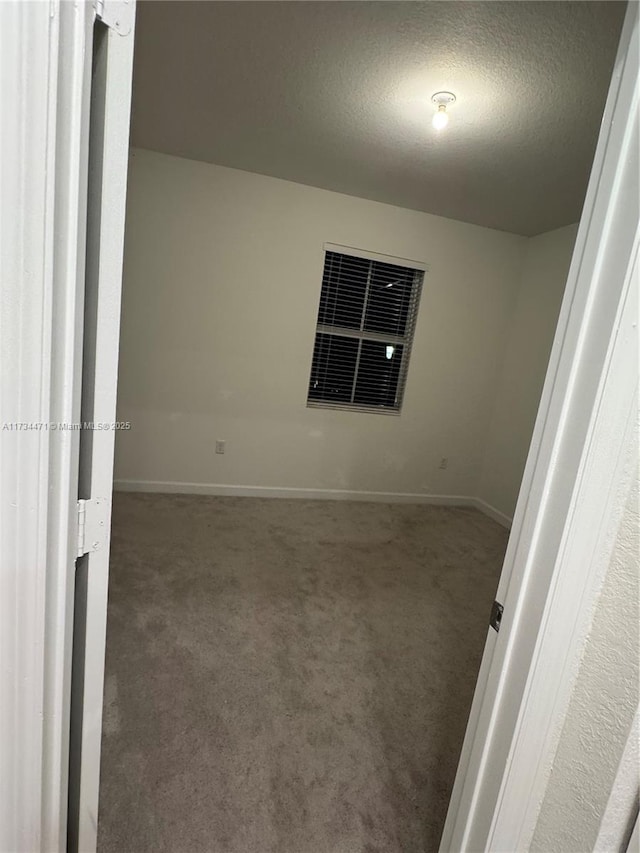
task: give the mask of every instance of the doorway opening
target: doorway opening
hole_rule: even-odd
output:
[[[141,3],[138,18],[117,421],[132,424],[118,436],[105,690],[99,845],[105,851],[179,844],[189,849],[266,850],[437,850],[542,386],[624,11],[623,4],[433,4],[217,3]],[[384,290],[401,279],[379,279],[380,296],[368,296],[377,265],[425,272],[415,322],[399,412],[372,411],[370,382],[400,382],[392,369],[400,336],[367,326],[367,305],[389,317]],[[582,16],[593,44],[571,44],[571,25],[547,47],[557,86],[574,86],[576,67],[589,66],[590,108],[577,96],[558,113],[546,108],[534,140],[522,123],[532,104],[508,93],[524,83],[525,57],[538,68],[549,16]],[[364,362],[365,405],[308,405],[318,351],[324,385],[335,401],[346,382],[355,402],[365,341],[381,345]],[[511,65],[490,37],[482,50],[470,51],[494,14],[516,39]],[[431,129],[430,97],[442,88],[456,90],[446,137]],[[458,34],[437,61],[424,59],[425,42],[440,46],[449,28],[441,16],[455,16]],[[362,291],[358,336],[336,320],[340,300],[352,309]],[[343,277],[327,271],[328,254],[347,258]],[[323,322],[323,294],[334,306],[331,323]],[[465,54],[470,66],[456,73],[451,57]],[[474,164],[489,170],[488,185],[473,170]]]

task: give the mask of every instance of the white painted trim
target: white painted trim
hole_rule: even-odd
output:
[[[638,152],[636,135],[638,118],[638,4],[629,4],[545,383],[497,596],[506,606],[499,636],[489,632],[440,849],[444,853],[527,850],[533,833],[532,819],[544,794],[544,777],[552,763],[553,733],[562,725],[586,625],[599,589],[598,572],[590,571],[591,557],[581,565],[579,542],[600,544],[598,536],[618,522],[610,498],[622,475],[614,457],[628,425],[623,405],[607,421],[602,402],[605,389],[609,399],[635,392],[629,371],[609,370],[632,264],[638,225]],[[595,444],[595,422],[600,415],[603,440]],[[586,501],[577,513],[579,495]],[[637,371],[637,356],[630,360]]]
[[[378,253],[363,249],[329,242],[323,244],[323,252],[333,252],[341,254],[346,254],[351,256],[393,265],[407,267],[427,273],[429,270],[429,266],[426,262]]]
[[[388,492],[288,487],[271,487],[261,486],[165,481],[115,480],[113,490],[129,492],[149,492],[225,496],[276,498],[327,500],[341,500],[375,502],[436,504],[456,506],[473,506],[475,501],[472,497]]]
[[[480,498],[472,498],[472,505],[505,528],[511,529],[512,525],[513,519],[507,515]]]
[[[57,9],[59,21],[59,55],[57,112],[56,195],[51,393],[50,416],[53,422],[76,423],[80,420],[81,364],[83,330],[88,138],[88,109],[91,75],[91,49],[93,11],[90,4],[61,2]],[[43,716],[44,736],[42,850],[66,849],[67,821],[71,676],[75,565],[74,545],[77,539],[77,515],[79,434],[77,430],[52,432],[50,440],[50,515],[47,572],[46,674]]]
[[[590,629],[595,606],[614,549],[615,539],[631,482],[636,473],[638,441],[637,429],[638,401],[637,327],[638,309],[638,238],[627,280],[627,292],[602,384],[602,389],[581,470],[577,488],[568,517],[543,616],[542,629],[536,647],[489,841],[489,850],[504,849],[501,839],[516,839],[516,850],[529,848],[581,660],[585,641]]]
[[[57,20],[48,16],[48,4],[0,3],[0,65],[2,93],[2,133],[0,137],[1,264],[0,279],[0,422],[48,422],[51,357],[51,319],[53,284],[53,237],[50,227],[55,179],[50,170],[55,162],[55,133],[48,120],[50,110],[55,118]],[[44,699],[49,434],[41,430],[22,433],[0,432],[0,566],[2,587],[0,593],[0,850],[40,851],[42,809],[41,770],[44,757],[42,718]]]
[[[467,507],[474,507],[508,529],[512,523],[510,518],[482,500],[471,496],[447,495],[438,495],[418,493],[389,492],[288,487],[274,487],[170,481],[122,480],[114,480],[114,491],[134,492],[251,497],[322,500],[339,500],[369,502],[400,503]]]
[[[84,224],[86,89],[85,19],[92,14],[90,6],[52,1],[48,3],[0,3],[0,46],[2,121],[0,140],[0,238],[0,421],[39,425],[34,429],[0,434],[0,850],[26,852],[65,849],[69,719],[70,634],[72,621],[74,555],[70,547],[77,487],[77,433],[49,430],[49,423],[76,421],[79,409],[79,374],[75,367],[80,346],[84,252]]]

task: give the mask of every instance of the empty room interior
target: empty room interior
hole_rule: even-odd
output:
[[[411,853],[438,850],[557,322],[625,11],[623,2],[145,2],[137,8],[119,370],[116,444],[98,838],[101,853],[162,850],[237,853]]]

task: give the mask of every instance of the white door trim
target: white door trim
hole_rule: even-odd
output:
[[[66,842],[70,659],[73,600],[75,505],[77,497],[78,431],[53,428],[78,421],[80,393],[78,365],[81,344],[86,182],[87,62],[85,38],[92,8],[84,3],[52,3],[0,3],[0,41],[2,129],[0,136],[1,260],[0,351],[0,423],[22,423],[19,431],[0,431],[0,849],[16,851],[64,850]]]
[[[54,257],[51,397],[50,418],[55,424],[76,423],[80,420],[81,364],[83,327],[87,177],[88,123],[87,119],[91,74],[91,38],[93,11],[88,3],[75,4],[62,2],[55,9],[58,25],[59,53],[55,171]],[[42,848],[46,850],[65,849],[67,836],[67,801],[69,756],[71,657],[74,602],[75,559],[71,550],[77,538],[77,514],[79,431],[58,429],[50,435],[50,476],[58,488],[50,490],[45,649],[45,689],[43,713],[44,754],[42,787],[43,793]]]
[[[0,2],[0,87],[2,106],[0,144],[0,425],[0,850],[29,853],[67,850],[71,669],[77,537],[78,472],[87,205],[87,160],[94,6],[89,2],[54,0],[44,3]],[[133,37],[129,25],[111,54],[110,149],[111,207],[106,217],[112,227],[102,246],[105,271],[116,296],[109,301],[115,321],[106,332],[111,339],[100,351],[111,362],[97,417],[106,421],[114,419],[120,282],[117,259],[122,253]],[[97,734],[87,749],[86,787],[95,789],[93,821],[84,850],[95,848],[101,703],[101,673],[90,676],[89,685],[100,684],[88,715]],[[102,452],[98,475],[112,488],[109,448]],[[128,17],[118,19],[133,24],[134,3],[124,0]],[[113,413],[105,404],[112,389]]]
[[[499,636],[490,629],[441,845],[442,852],[527,850],[551,765],[558,732],[564,718],[592,608],[600,587],[607,553],[622,510],[617,490],[623,489],[629,473],[619,452],[628,437],[638,378],[637,358],[629,355],[637,345],[637,330],[627,294],[638,287],[633,278],[638,236],[638,7],[632,2],[627,13],[546,380],[498,592],[505,609]],[[598,550],[594,554],[580,548],[581,541]]]
[[[515,839],[514,850],[527,849],[533,836],[536,822],[579,667],[585,640],[589,632],[596,602],[611,558],[618,528],[632,479],[637,473],[637,394],[638,242],[636,237],[633,266],[629,273],[622,314],[616,322],[617,334],[605,376],[596,415],[565,530],[521,709],[488,844],[490,850],[508,849],[504,845]]]

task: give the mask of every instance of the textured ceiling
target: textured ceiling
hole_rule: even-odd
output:
[[[533,235],[573,222],[579,217],[626,4],[617,2],[402,2],[305,2],[153,2],[138,3],[132,134],[133,145],[184,157],[234,167],[526,235]],[[444,88],[457,95],[448,129],[439,134],[431,128],[431,94]]]

